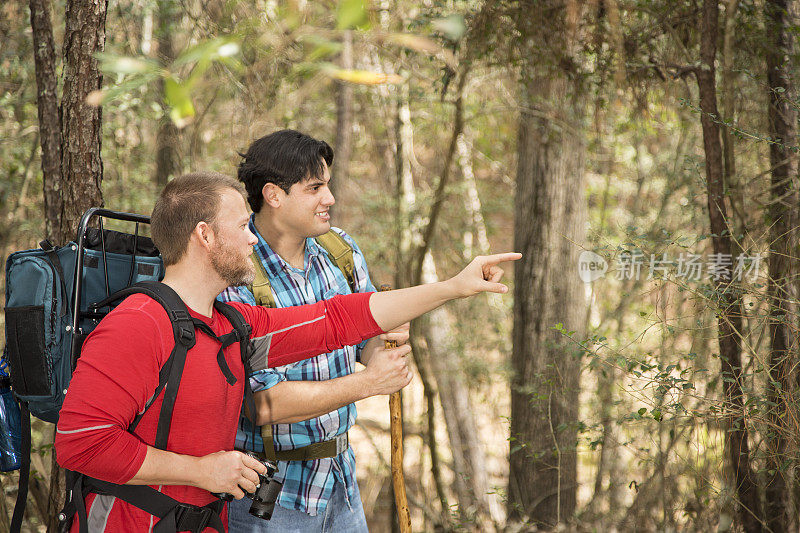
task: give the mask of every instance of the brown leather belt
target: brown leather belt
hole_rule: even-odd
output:
[[[334,457],[345,451],[349,445],[348,433],[346,432],[326,441],[311,444],[303,447],[287,450],[275,450],[274,445],[271,426],[268,424],[261,427],[262,439],[264,443],[264,454],[267,460],[276,461],[302,461]]]

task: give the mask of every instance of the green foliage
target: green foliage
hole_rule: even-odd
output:
[[[365,0],[344,0],[338,3],[337,20],[336,29],[342,30],[356,28],[364,30],[369,28],[366,3]]]

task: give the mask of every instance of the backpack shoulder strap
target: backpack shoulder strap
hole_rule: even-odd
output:
[[[256,304],[266,307],[275,308],[276,304],[267,272],[260,259],[257,254],[255,248],[250,256],[255,268],[255,277],[253,283],[249,287],[255,298]]]
[[[245,364],[249,362],[249,355],[250,337],[252,332],[252,328],[250,324],[246,322],[244,316],[233,306],[215,299],[214,306],[218,312],[224,316],[231,324],[237,335],[237,339],[240,344],[242,356],[242,360]]]
[[[355,267],[354,258],[354,251],[351,245],[337,232],[331,229],[326,233],[315,238],[318,244],[328,252],[330,258],[334,265],[342,271],[352,292],[355,292],[355,282],[354,271]]]
[[[232,305],[215,300],[214,305],[218,312],[227,318],[237,333],[240,345],[242,362],[244,367],[244,402],[251,415],[255,418],[256,409],[252,390],[249,378],[252,372],[251,359],[254,349],[251,339],[252,327],[245,320],[242,314]],[[251,439],[255,440],[255,426],[253,426],[252,435]]]
[[[172,325],[175,344],[169,357],[159,372],[159,383],[153,395],[147,402],[142,412],[137,415],[129,428],[130,432],[137,426],[144,414],[164,389],[164,395],[156,433],[155,448],[166,449],[173,411],[188,350],[195,345],[195,326],[185,304],[174,290],[163,283],[152,281],[143,281],[125,288],[96,304],[95,307],[100,308],[113,302],[134,294],[144,294],[155,300],[165,309]]]

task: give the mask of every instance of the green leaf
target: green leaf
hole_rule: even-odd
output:
[[[363,26],[368,21],[367,14],[366,4],[364,0],[343,0],[339,5],[337,12],[337,28],[341,30],[354,28]]]
[[[233,37],[228,36],[211,39],[206,41],[202,41],[187,49],[178,56],[172,64],[173,68],[196,62],[207,61],[211,61],[225,57],[230,57],[238,53],[240,47],[238,41]]]
[[[452,41],[458,41],[464,34],[466,30],[466,25],[463,16],[455,14],[444,18],[432,21],[432,27],[437,31],[443,33],[446,37]]]
[[[105,73],[113,73],[126,75],[143,73],[159,69],[160,65],[157,62],[150,60],[117,55],[103,52],[95,55],[100,63],[100,69]]]
[[[167,77],[164,82],[165,92],[165,99],[167,103],[171,108],[170,113],[170,117],[178,128],[184,128],[191,120],[195,114],[195,110],[188,91],[186,87],[180,84],[172,77]]]
[[[330,56],[340,52],[343,46],[342,43],[329,40],[316,35],[311,35],[302,40],[314,46],[312,50],[308,54],[305,59],[307,62],[313,62]]]

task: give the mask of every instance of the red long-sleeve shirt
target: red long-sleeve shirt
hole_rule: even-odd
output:
[[[126,483],[138,472],[145,458],[147,445],[153,446],[163,396],[162,392],[145,413],[134,432],[127,429],[157,388],[159,371],[174,347],[173,327],[161,305],[147,296],[139,294],[127,298],[99,324],[86,340],[60,414],[55,444],[58,462],[65,468],[118,484]],[[233,386],[228,384],[217,363],[218,342],[198,330],[195,345],[188,353],[174,409],[167,450],[181,454],[199,456],[233,448],[244,388],[244,372],[238,343],[224,349],[225,360],[237,381]],[[277,309],[233,303],[252,327],[254,342],[269,345],[269,366],[283,365],[361,341],[381,333],[369,310],[369,293],[336,297],[310,305]],[[95,495],[90,495],[86,502],[90,520],[94,517],[108,531],[149,531],[152,527],[151,515],[128,504],[103,497],[93,506]],[[178,501],[199,505],[209,504],[215,498],[206,490],[187,486],[155,487]],[[210,319],[190,310],[191,315],[206,322],[218,337],[232,330],[230,323],[215,310]]]

